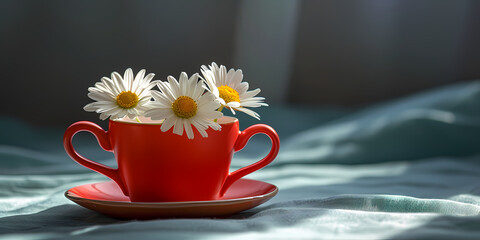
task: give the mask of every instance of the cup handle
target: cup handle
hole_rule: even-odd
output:
[[[275,130],[271,127],[267,125],[263,124],[257,124],[247,128],[243,131],[241,131],[235,143],[234,147],[234,151],[236,152],[244,148],[251,137],[256,134],[261,133],[266,134],[270,139],[272,143],[271,149],[267,156],[259,161],[254,163],[250,165],[229,173],[224,183],[220,192],[220,196],[223,196],[228,188],[236,181],[244,176],[260,169],[272,162],[279,152],[280,142],[278,135]]]
[[[104,175],[108,177],[117,183],[120,187],[125,195],[128,196],[128,192],[118,172],[118,170],[85,158],[76,152],[72,144],[73,136],[77,133],[82,131],[86,131],[92,133],[96,138],[101,148],[107,151],[113,151],[110,141],[108,137],[108,133],[96,124],[88,121],[81,121],[75,123],[68,127],[64,135],[63,139],[64,147],[67,153],[73,160],[82,165],[88,168]]]

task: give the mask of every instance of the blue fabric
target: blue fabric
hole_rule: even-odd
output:
[[[150,239],[425,239],[480,239],[480,227],[480,81],[473,81],[436,89],[395,101],[373,106],[360,111],[273,106],[259,110],[264,123],[271,125],[279,132],[282,142],[280,154],[273,164],[247,177],[276,184],[280,189],[278,195],[265,204],[224,219],[164,219],[144,221],[112,219],[74,204],[62,196],[65,190],[78,185],[106,180],[103,176],[79,166],[65,155],[62,144],[63,129],[50,129],[34,127],[15,118],[1,117],[0,125],[0,239]],[[258,160],[270,145],[266,137],[255,136],[245,149],[235,155],[232,170]],[[75,141],[78,151],[90,158],[115,167],[112,154],[101,151],[92,137],[86,134],[78,136]],[[240,115],[241,129],[258,122]]]

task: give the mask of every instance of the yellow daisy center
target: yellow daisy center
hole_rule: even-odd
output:
[[[181,118],[190,118],[196,115],[197,111],[197,103],[191,98],[187,96],[179,96],[172,104],[172,108],[175,115]]]
[[[123,91],[116,97],[116,101],[118,105],[119,106],[127,109],[132,108],[136,106],[139,100],[138,96],[134,93],[130,91]]]
[[[229,86],[225,85],[218,87],[219,92],[219,96],[227,103],[232,102],[240,102],[240,100],[239,93],[234,89]]]

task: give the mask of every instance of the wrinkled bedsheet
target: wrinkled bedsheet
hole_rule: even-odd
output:
[[[64,192],[73,186],[108,180],[103,176],[78,165],[65,154],[62,144],[63,129],[39,127],[11,117],[1,116],[0,122],[0,239],[279,239],[480,239],[480,81],[471,81],[427,91],[419,94],[357,110],[292,106],[273,106],[259,110],[263,123],[273,126],[281,137],[281,150],[277,158],[271,165],[246,177],[275,184],[280,190],[277,196],[262,205],[226,218],[135,220],[122,220],[114,219],[76,205],[63,196]],[[235,154],[231,169],[239,168],[257,160],[266,154],[270,143],[265,136],[255,136],[245,149]],[[111,166],[116,166],[112,154],[101,150],[92,136],[81,133],[74,139],[77,150],[85,156]],[[242,129],[259,122],[239,115]]]

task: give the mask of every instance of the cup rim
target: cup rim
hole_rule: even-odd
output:
[[[136,122],[135,120],[131,119],[126,120],[122,118],[120,119],[111,119],[108,121],[113,122],[125,124],[140,125],[154,125],[159,126],[163,124],[163,121],[159,122]],[[234,123],[240,121],[236,118],[231,116],[224,116],[221,118],[219,118],[217,122],[221,125],[225,125],[234,124]],[[151,121],[155,121],[153,120],[148,120]]]

